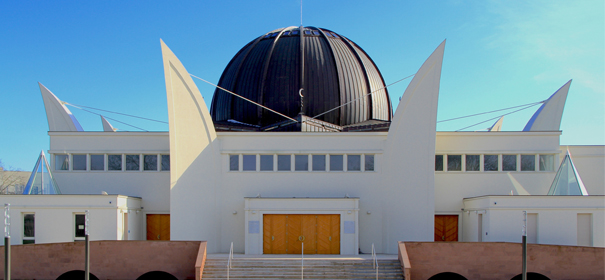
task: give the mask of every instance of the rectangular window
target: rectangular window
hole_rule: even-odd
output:
[[[295,171],[308,171],[308,155],[295,155]]]
[[[521,155],[521,171],[535,171],[535,155]]]
[[[122,169],[122,155],[108,155],[108,170],[114,170],[121,171]]]
[[[60,154],[62,155],[55,155],[55,170],[69,170],[69,159],[68,155]]]
[[[75,237],[77,238],[81,238],[85,237],[85,215],[83,214],[76,214],[75,217]]]
[[[256,171],[256,155],[243,155],[243,171]]]
[[[157,155],[145,155],[143,156],[144,164],[144,170],[149,171],[157,171]]]
[[[375,170],[374,161],[374,155],[365,155],[365,171],[373,171]]]
[[[499,169],[498,159],[498,155],[484,155],[484,171],[498,171]]]
[[[291,156],[289,155],[278,155],[278,171],[291,171]]]
[[[105,167],[104,160],[104,155],[90,155],[90,170],[101,171],[103,171]]]
[[[540,164],[539,162],[540,167],[540,171],[554,171],[554,155],[541,155],[543,154],[539,155],[540,159]]]
[[[23,244],[34,244],[35,242],[35,214],[24,214],[24,223],[23,240]]]
[[[136,171],[140,170],[140,156],[138,155],[126,155],[126,170],[129,171]]]
[[[86,170],[86,160],[87,156],[84,154],[77,154],[72,155],[73,166],[73,170]]]
[[[466,155],[466,171],[480,171],[480,155]]]
[[[229,155],[229,170],[232,171],[239,171],[239,155],[235,154],[237,155]]]
[[[161,155],[161,170],[164,171],[169,171],[170,169],[170,155]]]
[[[343,155],[330,155],[330,171],[343,171]]]
[[[448,164],[447,169],[448,167],[448,171],[461,171],[462,169],[461,165],[462,161],[461,158],[463,156],[459,155],[447,155]]]
[[[516,171],[517,169],[517,156],[515,155],[502,155],[502,159],[503,171]]]
[[[361,155],[347,155],[347,171],[361,171]]]
[[[435,171],[443,171],[443,155],[435,155]]]
[[[326,156],[324,155],[313,155],[312,158],[312,170],[315,171],[325,171],[326,169]]]
[[[273,171],[274,160],[274,156],[272,155],[260,155],[260,170],[263,171]]]

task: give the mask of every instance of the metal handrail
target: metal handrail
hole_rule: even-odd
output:
[[[228,260],[227,275],[227,279],[229,280],[230,278],[230,269],[232,268],[233,250],[233,242],[231,242],[230,249],[229,257]]]
[[[376,270],[376,279],[378,280],[378,270],[379,264],[378,266],[377,258],[375,250],[375,247],[373,243],[372,246],[372,252],[373,266]]]
[[[301,252],[301,280],[304,278],[304,242],[301,242],[302,249]]]

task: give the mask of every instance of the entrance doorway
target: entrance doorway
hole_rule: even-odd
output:
[[[458,241],[458,215],[435,215],[434,241]]]
[[[304,254],[340,254],[340,215],[336,214],[265,214],[263,217],[263,254],[301,254],[304,242]]]
[[[147,240],[170,240],[170,214],[146,214],[147,230]]]

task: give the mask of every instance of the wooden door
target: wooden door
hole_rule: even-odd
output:
[[[263,215],[263,250],[265,254],[287,254],[286,239],[287,238],[286,231],[286,215]]]
[[[317,215],[301,215],[301,235],[299,238],[301,244],[305,243],[304,244],[304,254],[317,254],[317,236],[318,232],[317,227]]]
[[[170,214],[147,214],[146,218],[147,224],[147,240],[170,240]]]
[[[286,219],[286,254],[301,254],[302,250],[302,246],[300,242],[302,229],[302,215],[285,215]]]
[[[302,250],[302,245],[304,242],[304,254],[340,254],[340,215],[317,215],[313,214],[309,215],[291,214],[282,215],[280,214],[267,214],[263,216],[263,250],[264,254],[301,254]]]
[[[458,241],[458,215],[435,215],[435,224],[434,237],[434,241]]]
[[[340,254],[340,215],[317,215],[318,232],[317,235],[317,254]]]

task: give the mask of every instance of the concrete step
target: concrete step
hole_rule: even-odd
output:
[[[229,271],[229,279],[301,279],[301,260],[294,258],[241,258],[243,259],[232,259],[232,267]],[[304,279],[376,279],[376,271],[373,267],[373,261],[365,259],[309,259],[304,261]],[[227,268],[228,260],[225,258],[208,258],[204,266],[203,279],[227,279]],[[400,264],[398,260],[386,259],[388,260],[378,260],[378,279],[403,279],[403,277]]]

